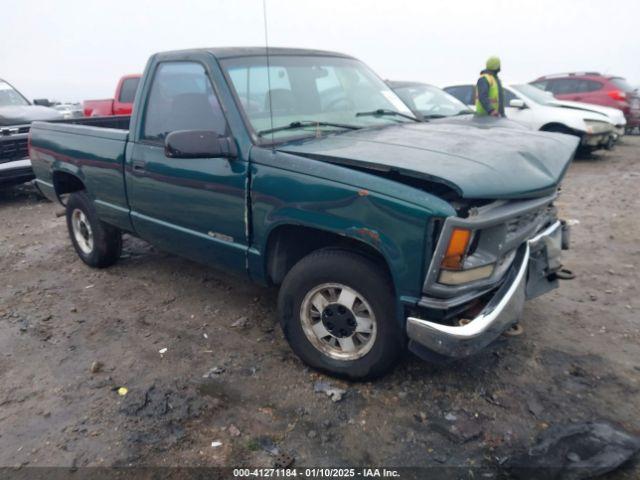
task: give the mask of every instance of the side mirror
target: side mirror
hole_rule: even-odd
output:
[[[34,99],[32,104],[40,106],[49,107],[51,106],[51,102],[47,99],[46,98],[43,98],[39,99]]]
[[[515,108],[522,109],[526,107],[525,103],[523,100],[519,99],[511,99],[509,103],[509,105],[510,107]]]
[[[233,139],[229,137],[220,135],[214,131],[202,130],[183,130],[172,132],[168,134],[165,140],[165,156],[172,158],[233,158],[237,157],[237,151],[235,143]]]

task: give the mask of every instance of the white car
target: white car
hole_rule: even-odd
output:
[[[554,97],[551,92],[540,91],[549,95],[549,105],[560,106],[558,107],[587,111],[591,111],[606,115],[614,125],[616,130],[616,139],[624,136],[627,122],[622,110],[615,108],[581,102],[559,100]]]
[[[606,114],[596,111],[605,107],[595,107],[589,104],[582,104],[578,102],[567,102],[559,101],[546,92],[527,84],[508,86],[504,88],[506,106],[505,111],[507,118],[535,130],[560,132],[575,135],[581,137],[581,145],[584,149],[595,150],[601,148],[612,149],[618,136],[616,126]],[[474,109],[475,85],[458,85],[444,88],[444,90],[453,95]],[[574,103],[581,107],[575,108]]]
[[[57,104],[52,107],[61,113],[65,119],[76,118],[80,118],[84,116],[82,106],[80,103],[66,103],[62,104]]]

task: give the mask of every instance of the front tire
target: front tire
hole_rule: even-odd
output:
[[[358,380],[369,379],[381,376],[391,370],[405,349],[404,337],[395,313],[395,298],[392,284],[385,271],[372,261],[356,253],[341,250],[325,249],[310,254],[297,263],[286,276],[280,290],[278,305],[279,315],[285,336],[294,352],[309,366],[335,376]]]
[[[84,191],[70,194],[66,206],[66,217],[69,234],[73,245],[78,255],[84,263],[95,268],[103,268],[113,265],[119,259],[122,248],[122,236],[120,230],[99,220],[98,216],[93,203]]]

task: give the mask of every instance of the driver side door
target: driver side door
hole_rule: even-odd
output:
[[[144,102],[138,139],[128,145],[130,150],[127,154],[127,187],[133,225],[137,234],[160,248],[200,262],[224,267],[233,270],[244,270],[247,247],[246,208],[248,163],[240,158],[170,158],[165,155],[164,140],[170,132],[186,130],[208,130],[224,136],[230,135],[226,119],[211,82],[204,58],[187,61],[166,61],[157,64]]]

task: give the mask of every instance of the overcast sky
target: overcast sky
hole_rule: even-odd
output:
[[[580,0],[449,0],[436,2],[424,0],[267,0],[269,46],[306,47],[339,51],[356,56],[368,64],[384,78],[423,81],[442,86],[459,82],[474,82],[487,56],[497,53],[502,59],[504,79],[513,82],[529,81],[543,74],[574,70],[597,70],[626,77],[633,85],[640,84],[640,0],[618,0],[611,2]],[[12,83],[30,99],[45,97],[64,101],[111,97],[117,81],[122,74],[141,72],[149,55],[158,51],[195,47],[264,45],[263,0],[57,0],[2,0],[0,55],[0,77]]]

